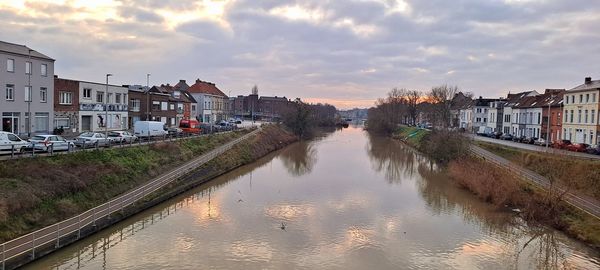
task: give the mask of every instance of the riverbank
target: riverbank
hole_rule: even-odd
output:
[[[88,151],[67,155],[61,155],[53,157],[42,157],[31,159],[6,161],[0,164],[0,240],[9,240],[75,215],[102,203],[153,178],[164,172],[176,167],[225,143],[240,137],[250,131],[244,130],[234,132],[172,142],[161,143],[152,145],[101,151]],[[262,136],[289,134],[277,127],[267,127],[261,132]],[[241,160],[247,161],[252,159],[255,155],[248,155]],[[286,138],[282,143],[290,143]],[[274,144],[271,140],[266,142]]]
[[[566,204],[561,198],[562,194],[555,191],[546,191],[524,182],[516,175],[502,168],[498,168],[489,162],[469,155],[456,155],[445,163],[445,171],[455,183],[477,195],[481,199],[503,209],[513,209],[520,214],[526,221],[539,223],[553,227],[589,244],[596,248],[600,248],[600,221]],[[410,145],[431,156],[431,150],[435,151],[440,139],[432,133],[430,137],[426,134],[411,140],[405,137],[395,136]],[[564,168],[570,164],[554,165],[558,168]],[[405,129],[396,134],[405,134],[411,132]]]

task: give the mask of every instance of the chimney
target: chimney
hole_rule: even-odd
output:
[[[200,79],[196,79],[196,83],[200,83],[202,81]]]
[[[585,84],[590,84],[592,80],[591,77],[586,77],[585,80]]]
[[[185,85],[186,82],[187,81],[182,79],[178,81],[181,83],[184,83]]]

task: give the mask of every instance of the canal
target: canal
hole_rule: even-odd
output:
[[[600,253],[551,229],[529,225],[513,213],[495,208],[482,202],[468,192],[457,187],[424,157],[399,143],[383,137],[371,136],[357,126],[324,135],[312,141],[297,143],[150,209],[28,265],[27,269],[415,269],[516,269],[559,268],[600,269]]]

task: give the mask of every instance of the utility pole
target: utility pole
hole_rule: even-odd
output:
[[[28,54],[29,63],[28,82],[27,92],[28,98],[27,102],[28,116],[27,131],[29,139],[31,136],[31,108],[32,96],[31,75],[33,67],[32,66],[31,55],[32,49],[29,49]]]
[[[150,104],[149,106],[150,99],[150,95],[149,80],[150,74],[147,74],[147,87],[146,91],[147,101],[146,108],[147,112],[147,116],[146,121],[150,121]]]
[[[109,77],[113,75],[111,74],[106,74],[106,85],[105,102],[105,117],[104,121],[105,129],[105,137],[108,138],[108,96],[108,85]]]

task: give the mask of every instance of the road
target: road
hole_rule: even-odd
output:
[[[549,189],[551,186],[551,182],[546,178],[532,171],[522,167],[512,162],[486,150],[476,145],[471,145],[471,152],[476,155],[483,158],[487,161],[491,162],[499,166],[507,169],[516,174],[517,174],[527,181],[545,189]],[[600,202],[597,200],[589,196],[572,192],[567,192],[564,198],[566,202],[575,207],[588,213],[596,218],[600,219]],[[564,192],[565,188],[558,187],[559,192]]]
[[[571,156],[588,159],[600,160],[600,155],[593,155],[585,153],[575,152],[557,149],[551,148],[552,147],[546,148],[546,147],[510,141],[505,140],[495,139],[487,137],[472,135],[467,135],[474,140],[493,143],[495,144],[507,146],[520,149],[539,152],[555,154],[566,155]]]
[[[1,250],[2,264],[0,269],[5,269],[5,262],[10,259],[24,254],[30,254],[30,258],[34,259],[36,256],[35,251],[41,246],[54,245],[59,248],[64,243],[59,242],[66,237],[76,235],[78,240],[82,230],[86,228],[96,228],[96,222],[107,217],[111,214],[120,211],[144,197],[154,192],[173,181],[189,173],[198,167],[206,163],[230,149],[238,143],[243,141],[256,134],[262,129],[259,128],[253,131],[227,143],[192,160],[177,168],[163,174],[141,186],[133,189],[101,205],[95,207],[83,213],[60,222],[46,227],[7,242],[1,244]]]

